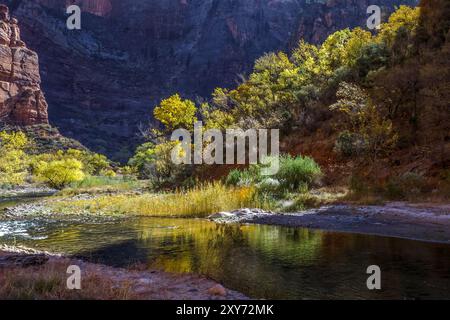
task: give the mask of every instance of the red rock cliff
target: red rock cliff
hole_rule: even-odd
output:
[[[20,38],[20,31],[17,20],[10,17],[8,7],[0,5],[0,121],[4,123],[24,126],[37,124],[48,123],[47,103],[43,94],[40,88],[41,81],[39,71],[38,57],[36,53],[27,48]]]

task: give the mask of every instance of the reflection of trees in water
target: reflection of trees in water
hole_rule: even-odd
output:
[[[74,253],[99,260],[109,264],[124,265],[134,262],[148,262],[150,266],[174,272],[190,272],[203,274],[254,297],[269,298],[381,298],[421,297],[422,293],[446,296],[450,287],[449,273],[450,267],[450,246],[398,239],[354,234],[344,234],[304,229],[254,225],[219,225],[205,220],[181,219],[139,218],[114,223],[89,224],[70,222],[52,222],[47,225],[45,233],[49,239],[33,241],[31,246],[38,244],[40,249]],[[382,294],[368,291],[365,285],[367,277],[365,268],[372,264],[378,264],[382,270]]]
[[[141,240],[153,242],[152,246],[155,247],[155,241],[160,254],[156,255],[152,254],[153,260],[153,265],[168,271],[179,272],[195,272],[205,274],[209,274],[221,269],[223,262],[230,254],[234,247],[246,246],[245,240],[239,226],[235,225],[217,225],[208,221],[198,220],[182,220],[174,221],[178,227],[170,230],[164,229],[157,230],[141,233]]]
[[[322,246],[322,233],[319,231],[315,231],[303,228],[288,228],[256,225],[248,230],[248,235],[251,246],[257,249],[260,253],[269,257],[277,263],[284,264],[288,264],[305,266],[315,262]]]
[[[285,297],[288,284],[296,279],[289,276],[288,268],[304,268],[313,263],[321,245],[321,233],[302,229],[291,229],[267,226],[226,224],[220,225],[201,220],[182,220],[178,222],[179,227],[168,232],[153,230],[140,235],[144,238],[159,242],[157,246],[166,253],[155,256],[153,265],[168,271],[179,272],[191,272],[200,273],[233,286],[237,289],[254,294],[259,297]]]
[[[78,220],[68,220],[55,220],[39,223],[38,229],[45,229],[46,238],[36,241],[31,241],[34,246],[54,252],[62,252],[75,255],[84,255],[90,252],[96,252],[102,250],[107,250],[108,247],[130,241],[135,241],[135,227],[132,221],[115,221],[106,219],[98,221],[98,223],[88,223]]]

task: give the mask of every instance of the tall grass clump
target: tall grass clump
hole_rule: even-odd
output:
[[[270,204],[259,198],[258,197],[254,187],[228,187],[218,182],[214,182],[199,186],[187,191],[178,191],[174,193],[162,194],[147,194],[135,196],[124,195],[108,196],[104,196],[89,200],[61,201],[53,203],[54,210],[63,213],[78,213],[123,214],[145,215],[159,217],[205,217],[211,214],[222,211],[229,211],[245,207],[269,209]]]
[[[309,187],[314,181],[322,176],[322,172],[320,167],[311,157],[301,156],[293,157],[289,155],[285,155],[280,158],[280,167],[278,173],[275,175],[280,182],[282,187],[288,190],[294,191],[298,190],[304,186]]]

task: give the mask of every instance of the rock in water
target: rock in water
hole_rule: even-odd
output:
[[[245,208],[243,209],[235,210],[231,212],[220,212],[209,216],[208,219],[214,222],[219,223],[232,223],[249,222],[256,218],[264,216],[269,216],[275,214],[269,211],[269,212],[259,209],[251,209]]]
[[[10,19],[8,7],[0,4],[0,120],[5,123],[9,124],[22,126],[48,123],[48,106],[40,87],[41,80],[40,78],[38,57],[35,52],[27,48],[20,38],[20,32],[17,19]]]

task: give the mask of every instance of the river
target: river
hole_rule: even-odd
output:
[[[450,245],[385,237],[263,225],[220,225],[203,219],[121,218],[44,218],[40,217],[15,220],[0,220],[0,243],[22,245],[37,249],[68,254],[91,261],[119,267],[126,267],[137,263],[144,264],[150,269],[157,269],[175,273],[191,273],[202,274],[252,298],[281,299],[411,299],[450,298]],[[381,290],[368,291],[366,268],[371,265],[378,265],[381,269]]]

